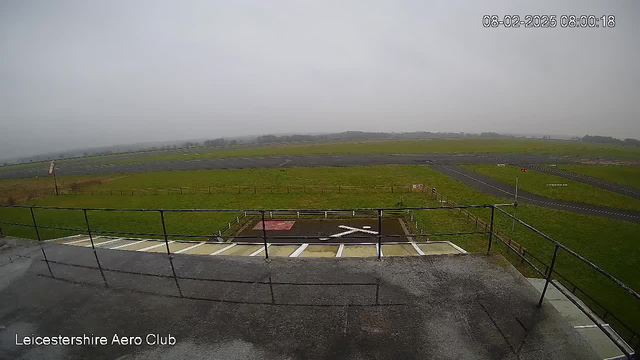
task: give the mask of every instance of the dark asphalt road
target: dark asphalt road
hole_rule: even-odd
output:
[[[545,302],[541,309],[536,308],[538,294],[525,278],[499,255],[434,256],[375,259],[274,259],[270,262],[250,257],[216,257],[177,254],[173,260],[178,279],[174,279],[167,255],[102,249],[97,250],[105,275],[107,288],[90,248],[47,244],[46,251],[51,263],[52,279],[37,246],[28,255],[0,268],[0,359],[356,359],[559,359],[598,359],[597,355],[551,304]],[[141,346],[16,346],[16,338],[32,335],[39,336],[106,336],[111,343],[114,335],[143,337]],[[177,341],[173,346],[146,345],[146,334],[172,335]]]
[[[83,175],[144,172],[155,171],[184,170],[263,168],[292,167],[345,166],[372,165],[405,165],[428,164],[480,164],[501,162],[506,163],[529,163],[533,164],[556,163],[573,163],[577,159],[566,156],[513,154],[459,154],[432,153],[428,154],[356,154],[334,155],[287,156],[253,157],[214,158],[191,160],[123,163],[115,164],[61,163],[56,167],[58,176],[71,175]],[[23,178],[39,176],[47,176],[48,166],[35,167],[0,171],[0,178]]]
[[[616,209],[573,202],[551,199],[518,189],[518,202],[525,203],[547,208],[562,210],[583,214],[609,218],[640,223],[640,212]],[[514,200],[515,194],[515,189],[490,177],[477,173],[467,169],[450,165],[436,165],[431,168],[453,178],[477,190],[491,195],[510,200]]]
[[[537,171],[563,177],[572,180],[581,182],[601,188],[610,191],[636,198],[636,199],[640,199],[640,190],[634,188],[629,186],[618,184],[594,177],[589,176],[551,167],[545,167],[532,164],[525,164],[521,166]]]

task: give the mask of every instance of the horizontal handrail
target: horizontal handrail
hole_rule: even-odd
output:
[[[598,266],[569,248],[565,245],[557,241],[530,225],[522,221],[516,217],[501,209],[496,208],[501,212],[527,228],[533,231],[547,240],[551,242],[555,245],[561,248],[571,255],[572,255],[588,265],[601,274],[607,278],[612,281],[625,290],[637,299],[640,300],[640,294],[639,294],[621,281]]]

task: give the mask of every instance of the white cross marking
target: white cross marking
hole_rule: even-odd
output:
[[[343,225],[339,225],[338,227],[343,229],[347,229],[349,230],[341,233],[330,235],[330,237],[336,238],[351,234],[357,232],[362,232],[372,234],[378,234],[378,232],[370,230],[362,229]],[[318,240],[324,241],[329,240],[329,238],[321,238]]]

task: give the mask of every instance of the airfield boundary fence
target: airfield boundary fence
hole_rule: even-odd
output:
[[[378,258],[381,259],[382,237],[401,237],[417,239],[440,236],[457,235],[472,235],[481,234],[488,235],[487,254],[491,252],[493,237],[497,239],[542,277],[546,280],[537,307],[541,307],[549,284],[555,287],[588,316],[614,343],[628,358],[632,359],[640,343],[639,335],[617,315],[608,310],[604,306],[557,271],[556,266],[560,252],[568,255],[586,265],[593,271],[606,279],[630,296],[636,302],[640,302],[640,295],[633,289],[598,266],[561,243],[502,209],[506,206],[516,206],[518,204],[452,205],[445,199],[441,199],[440,204],[446,203],[448,206],[424,207],[343,209],[177,209],[124,209],[102,208],[77,208],[13,205],[4,205],[0,207],[29,209],[32,223],[26,224],[0,221],[0,225],[20,226],[33,228],[51,277],[53,275],[40,234],[40,229],[62,230],[88,234],[98,268],[105,283],[108,287],[93,239],[94,235],[126,235],[159,237],[164,240],[169,261],[177,284],[169,243],[169,238],[204,238],[211,239],[211,235],[172,234],[166,231],[165,213],[179,212],[184,213],[234,213],[246,216],[258,216],[262,221],[262,236],[265,259],[269,259],[268,243],[269,237],[265,227],[265,220],[274,214],[278,217],[287,214],[291,216],[327,214],[346,214],[375,216],[378,220],[378,233],[371,236],[377,246]],[[421,233],[406,235],[385,235],[382,226],[382,217],[386,215],[410,214],[412,221],[414,212],[428,210],[457,210],[466,213],[469,220],[473,214],[468,211],[482,208],[491,210],[491,222],[481,222],[476,215],[475,219],[480,227],[480,231],[430,234]],[[88,213],[101,211],[108,212],[134,212],[157,213],[162,226],[163,233],[149,233],[96,230],[91,228]],[[538,235],[554,247],[553,256],[549,265],[535,256],[515,246],[513,242],[495,228],[495,213],[504,215]],[[70,228],[39,225],[33,209],[49,210],[53,211],[62,210],[82,212],[87,228]],[[598,305],[604,311],[603,315],[593,315],[585,305],[565,293],[567,288],[578,297]],[[622,337],[603,322],[608,317],[615,320],[614,329],[623,332]],[[301,240],[318,236],[288,236],[294,240]],[[243,237],[235,235],[228,236],[221,235],[222,240]],[[560,286],[553,280],[554,275],[567,287]],[[440,195],[433,189],[432,193],[437,199]],[[241,221],[239,215],[235,221]],[[287,236],[276,236],[281,239]],[[246,236],[252,238],[256,236]]]
[[[294,193],[313,194],[336,193],[352,194],[367,193],[423,193],[429,191],[428,187],[422,184],[391,184],[387,185],[286,185],[270,186],[248,185],[214,185],[206,187],[151,188],[127,189],[89,189],[59,188],[59,195],[109,195],[113,196],[138,195],[186,195],[209,194],[265,194],[270,193],[277,194]],[[48,194],[55,195],[55,190],[51,190]]]

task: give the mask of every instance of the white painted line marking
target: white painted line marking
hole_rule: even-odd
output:
[[[425,255],[423,251],[419,248],[415,242],[411,242],[412,245],[419,255],[423,256]]]
[[[343,229],[347,229],[357,231],[364,232],[372,234],[378,234],[378,232],[370,230],[361,229],[348,226],[343,225],[339,225],[338,227]]]
[[[195,245],[185,248],[181,250],[176,251],[175,254],[177,254],[188,251],[189,250],[196,248],[206,243],[204,242],[202,242]]]
[[[210,254],[212,256],[217,255],[237,245],[235,242],[234,244],[232,244],[216,251]]]
[[[336,255],[336,257],[341,257],[344,249],[345,244],[344,246],[344,244],[340,244],[338,251]]]
[[[131,243],[122,245],[111,248],[112,249],[118,249],[141,243],[146,241],[148,240],[140,240],[142,241],[138,241]],[[125,239],[128,240],[130,239]]]
[[[597,325],[593,324],[589,325],[580,325],[574,326],[575,329],[590,328],[594,328],[598,327]],[[602,327],[608,327],[611,325],[604,323],[606,324],[601,324]]]
[[[449,241],[446,241],[446,243],[447,243],[463,254],[467,254],[469,253],[460,247],[454,244]]]
[[[291,254],[290,257],[297,257],[307,248],[309,244],[306,244],[306,243],[302,245]]]
[[[47,240],[44,241],[46,242],[50,242],[55,241],[66,240],[75,238],[83,236],[87,236],[86,235],[78,234],[79,235],[74,235],[60,238],[56,238]]]
[[[124,238],[119,238],[115,239],[103,242],[97,243],[95,243],[95,238],[94,241],[94,245],[96,246],[100,245],[107,244],[119,241],[123,239]],[[91,246],[89,245],[85,245],[86,247]]]
[[[262,247],[258,250],[248,256],[255,256],[259,254],[265,250],[265,247],[264,246]],[[270,242],[266,247],[267,247],[267,248],[271,246]]]
[[[371,229],[371,226],[363,226],[363,229]]]
[[[159,244],[151,246],[142,249],[136,250],[139,251],[145,251],[160,247],[160,246],[164,246],[165,244],[166,243],[162,242]],[[175,242],[176,241],[169,241],[168,244]]]
[[[89,241],[88,237],[87,239],[76,240],[74,241],[63,243],[66,245],[70,245],[85,241]]]

